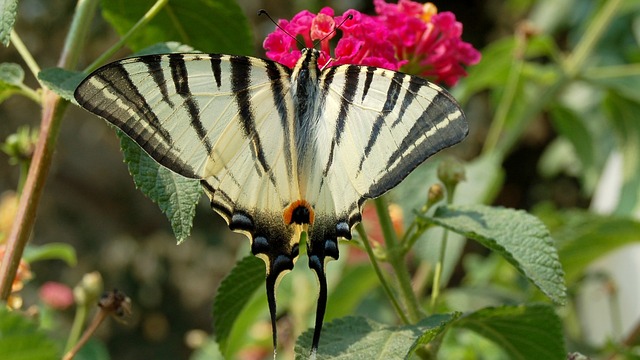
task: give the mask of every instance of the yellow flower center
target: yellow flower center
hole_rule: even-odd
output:
[[[423,11],[421,15],[421,19],[426,23],[430,22],[432,16],[436,14],[437,14],[437,8],[433,3],[429,2],[428,2],[423,5]]]

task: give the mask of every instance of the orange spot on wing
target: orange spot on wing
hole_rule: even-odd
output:
[[[309,225],[313,224],[314,220],[314,212],[312,206],[305,200],[296,200],[284,209],[283,214],[283,219],[286,225],[290,225],[293,221],[293,214],[296,209],[300,207],[303,207],[307,209],[309,213]]]

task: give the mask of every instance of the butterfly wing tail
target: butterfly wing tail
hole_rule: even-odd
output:
[[[277,344],[277,333],[276,314],[277,316],[276,307],[276,299],[275,294],[278,274],[271,273],[266,276],[266,290],[268,305],[270,313],[272,329],[273,351],[274,359],[276,358]]]
[[[320,338],[326,308],[327,298],[327,285],[325,269],[326,260],[332,259],[337,260],[339,256],[336,232],[330,229],[334,228],[322,229],[316,225],[310,234],[310,240],[307,244],[307,250],[309,262],[309,266],[315,273],[317,277],[319,285],[319,294],[317,304],[315,324],[311,353],[311,358],[315,358]]]
[[[319,285],[319,294],[317,304],[315,325],[312,343],[311,355],[314,359],[317,351],[319,341],[323,323],[327,300],[327,285],[324,264],[325,261],[316,256],[309,256],[309,266],[316,273]]]

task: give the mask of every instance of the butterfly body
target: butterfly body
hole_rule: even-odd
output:
[[[135,141],[160,164],[184,176],[200,180],[214,210],[225,219],[230,229],[246,234],[251,241],[251,252],[266,262],[267,292],[275,339],[275,289],[278,278],[292,268],[299,254],[299,237],[306,230],[309,265],[317,274],[320,285],[313,349],[317,349],[327,296],[325,260],[338,258],[338,238],[351,239],[351,230],[361,219],[361,209],[366,199],[378,197],[398,184],[417,166],[437,151],[461,141],[467,134],[467,123],[456,101],[441,88],[419,77],[373,67],[345,65],[319,69],[317,63],[319,51],[306,48],[294,69],[266,60],[251,57],[210,54],[182,54],[152,55],[122,60],[106,65],[87,77],[74,93],[79,104],[115,125]]]

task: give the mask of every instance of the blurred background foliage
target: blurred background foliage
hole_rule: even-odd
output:
[[[617,284],[610,276],[585,275],[585,267],[613,249],[640,240],[635,220],[640,202],[640,121],[640,1],[627,0],[584,59],[566,55],[580,44],[598,12],[608,1],[562,0],[433,0],[439,11],[452,11],[464,26],[463,39],[483,51],[483,59],[452,92],[464,105],[471,126],[470,137],[452,151],[459,157],[470,162],[467,177],[469,200],[531,210],[547,223],[558,243],[571,295],[578,298],[583,284],[594,279],[610,305],[618,300]],[[68,243],[78,252],[75,267],[57,259],[33,263],[33,278],[21,292],[25,305],[37,303],[39,286],[51,279],[74,286],[86,272],[99,271],[107,288],[117,287],[133,298],[133,314],[126,326],[111,322],[99,328],[99,337],[113,359],[167,359],[188,358],[201,335],[212,332],[211,307],[216,288],[238,259],[248,253],[246,238],[229,231],[221,218],[212,213],[204,198],[198,206],[192,236],[177,247],[169,225],[157,207],[136,190],[122,158],[118,140],[104,123],[75,107],[70,107],[63,123],[53,163],[32,237],[32,244]],[[450,291],[444,293],[450,309],[465,310],[496,303],[499,297],[506,303],[535,298],[514,269],[476,244],[459,241],[448,271]],[[42,68],[54,67],[76,5],[74,0],[21,0],[15,28]],[[339,13],[351,7],[371,14],[374,5],[368,1],[275,1],[238,1],[254,31],[254,46],[249,55],[263,56],[261,42],[274,25],[254,14],[263,7],[275,18],[290,18],[304,8],[314,12],[329,5]],[[620,323],[624,313],[615,314],[604,327],[616,328],[601,341],[590,337],[584,321],[579,321],[581,300],[575,300],[564,310],[569,350],[595,354],[636,343]],[[37,129],[41,110],[25,97],[13,96],[0,103],[0,139],[5,139],[26,124]],[[483,358],[473,347],[485,348],[488,359],[501,351],[470,332],[457,332],[444,341],[460,346],[443,347],[442,358]],[[118,39],[117,32],[97,14],[81,62],[87,65]],[[374,313],[379,320],[392,319],[381,292],[375,290],[352,306],[357,313]],[[10,163],[8,156],[0,152],[0,189],[8,200],[18,185],[21,168]],[[72,324],[73,310],[57,314],[59,331],[65,335]],[[14,47],[0,49],[2,62],[22,63]],[[261,341],[268,345],[268,322],[255,325],[253,331],[267,330]],[[414,204],[404,204],[403,189],[393,198],[404,205],[406,215]],[[329,302],[328,317],[343,315]],[[24,83],[37,89],[38,83],[28,75]],[[7,215],[11,200],[5,201],[0,211]],[[122,49],[112,59],[127,56],[131,51]],[[638,272],[626,274],[638,286]],[[365,271],[359,279],[376,283]],[[357,266],[356,260],[331,268]],[[422,250],[416,252],[438,253],[432,246]],[[478,291],[484,286],[490,286],[491,295]],[[418,266],[415,275],[428,270]]]

